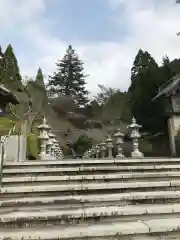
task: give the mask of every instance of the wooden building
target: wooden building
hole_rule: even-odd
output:
[[[180,130],[180,74],[178,74],[175,76],[160,87],[158,95],[154,98],[154,100],[160,97],[164,97],[166,106],[166,113],[168,117],[168,127],[170,146],[172,156],[176,156],[177,155],[175,139],[179,130]]]

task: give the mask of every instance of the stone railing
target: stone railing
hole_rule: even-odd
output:
[[[112,159],[113,157],[113,149],[117,150],[116,151],[116,159],[126,158],[125,157],[123,154],[123,150],[122,145],[124,142],[123,137],[124,139],[124,135],[125,134],[121,133],[120,129],[117,129],[117,131],[113,136],[109,135],[107,137],[104,141],[99,144],[92,147],[92,148],[85,152],[83,158],[87,158],[85,159],[92,158],[107,158]],[[136,120],[133,116],[132,123],[128,127],[131,131],[130,136],[132,140],[132,144],[133,150],[131,154],[132,158],[140,158],[144,157],[143,153],[140,152],[139,147],[139,141],[138,141],[141,136],[139,131],[139,127],[140,129],[142,127],[136,123]]]

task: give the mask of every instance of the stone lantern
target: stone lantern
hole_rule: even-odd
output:
[[[51,155],[54,160],[56,159],[56,148],[53,142],[53,146],[51,148]]]
[[[92,158],[92,150],[90,148],[88,151],[89,158]]]
[[[63,159],[63,153],[60,147],[58,147],[58,157],[59,159]]]
[[[107,150],[106,145],[106,143],[104,141],[99,144],[100,148],[101,158],[105,158],[106,154],[106,148]]]
[[[53,159],[51,155],[51,151],[53,144],[53,142],[51,138],[50,137],[47,142],[47,146],[46,150],[47,152],[47,156],[50,158],[48,159]],[[49,135],[47,136],[49,137]]]
[[[47,143],[49,139],[48,132],[49,134],[49,131],[51,128],[47,123],[45,116],[43,119],[43,123],[36,128],[39,130],[39,134],[38,138],[40,142],[40,153],[39,155],[41,160],[46,160],[47,158],[47,154],[46,150],[47,146]]]
[[[54,152],[54,158],[58,159],[57,158],[58,156],[58,152],[59,142],[56,140],[58,139],[56,139],[52,140],[52,141],[54,145],[54,149],[55,147]]]
[[[97,146],[96,144],[95,149],[96,153],[95,151],[96,158],[99,158],[100,152],[100,148],[98,144]]]
[[[51,145],[50,151],[49,149],[51,157],[54,159],[55,151],[55,146],[54,141],[56,136],[52,133],[50,131],[49,136],[50,141],[54,144]]]
[[[116,157],[117,159],[122,158],[124,158],[122,146],[123,142],[124,143],[123,139],[124,135],[125,134],[121,133],[120,129],[117,129],[117,131],[114,135],[115,141],[117,148],[117,153]]]
[[[108,158],[111,159],[113,158],[112,152],[113,146],[113,141],[110,135],[109,134],[106,140],[108,151]]]
[[[87,152],[86,150],[83,156],[83,159],[88,159],[89,158],[88,154],[88,150]]]
[[[59,159],[63,159],[63,153],[59,145],[60,144],[55,144],[56,148],[56,158]]]
[[[96,158],[96,151],[95,146],[92,146],[91,153],[92,158]]]
[[[141,128],[141,126],[136,123],[136,120],[133,116],[132,123],[132,124],[128,126],[131,130],[131,132],[130,136],[132,140],[133,144],[133,152],[131,154],[132,157],[135,158],[142,158],[144,156],[143,153],[142,154],[139,150],[139,145],[138,141],[141,136],[139,132],[139,128]]]

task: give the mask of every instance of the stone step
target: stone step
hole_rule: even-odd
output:
[[[3,231],[1,230],[0,240],[5,240],[9,239],[13,240],[28,239],[38,240],[37,239],[47,240],[68,239],[74,240],[90,239],[113,239],[117,240],[122,239],[127,240],[134,236],[140,239],[139,237],[144,237],[144,239],[155,234],[158,236],[167,235],[171,236],[175,233],[179,232],[180,226],[180,218],[175,218],[171,219],[165,218],[167,219],[154,219],[142,221],[125,222],[108,224],[110,223],[98,223],[90,225],[81,226],[81,225],[77,226],[65,227],[62,230],[59,226],[55,227],[49,227],[26,229],[19,229],[15,228],[9,229]]]
[[[38,168],[21,169],[4,169],[3,171],[3,175],[4,177],[17,175],[15,176],[26,175],[26,176],[33,175],[62,175],[76,175],[85,174],[83,175],[92,174],[113,173],[125,173],[138,171],[139,172],[151,171],[152,172],[171,171],[175,171],[180,172],[180,164],[178,165],[166,165],[160,164],[162,165],[154,165],[128,166],[118,166],[114,165],[102,166],[88,167],[84,166],[78,167],[72,167],[52,168],[48,168],[50,167],[44,168],[43,166]]]
[[[106,183],[81,183],[77,184],[59,185],[41,185],[29,186],[27,185],[19,187],[17,186],[3,187],[1,190],[1,195],[8,196],[14,195],[15,196],[24,196],[27,194],[33,196],[35,196],[39,194],[46,195],[52,195],[67,194],[71,195],[76,194],[92,194],[97,192],[100,193],[126,192],[145,191],[151,191],[152,188],[155,191],[166,190],[170,190],[172,187],[172,190],[180,190],[180,180],[173,180],[171,181],[161,181],[141,182],[143,181],[137,182],[139,181],[131,182],[121,182],[123,183],[118,182],[110,183],[112,182]]]
[[[175,180],[179,180],[180,176],[179,172],[175,172],[168,171],[164,172],[147,172],[141,173],[135,172],[123,174],[116,174],[116,173],[100,175],[101,174],[95,175],[80,175],[74,176],[76,175],[66,176],[68,175],[62,176],[20,176],[4,177],[3,180],[3,185],[6,186],[14,186],[16,185],[21,186],[25,184],[31,185],[42,184],[48,185],[48,184],[52,185],[53,184],[60,184],[81,183],[87,183],[96,182],[100,183],[105,182],[131,182],[136,180],[139,181],[160,181]]]
[[[69,166],[83,166],[81,165],[89,166],[106,165],[110,164],[111,165],[115,163],[117,164],[124,165],[134,165],[157,164],[155,165],[162,164],[179,164],[180,162],[180,158],[152,158],[134,159],[130,159],[127,158],[123,159],[73,159],[75,160],[69,159],[61,160],[41,161],[33,160],[35,161],[30,161],[30,160],[23,162],[6,162],[5,164],[5,168],[11,168],[9,169],[16,168],[30,168],[42,166],[54,167]]]
[[[52,196],[46,197],[48,196],[29,197],[25,195],[24,198],[19,198],[15,197],[10,199],[9,198],[1,197],[0,204],[0,212],[6,212],[13,211],[24,210],[28,211],[28,209],[33,211],[34,210],[43,209],[47,210],[48,209],[67,209],[71,208],[75,209],[85,207],[93,207],[98,206],[102,207],[113,206],[115,205],[118,206],[141,204],[175,203],[180,202],[180,191],[153,191],[149,192],[136,192],[126,193],[106,194],[80,195]]]
[[[124,222],[126,221],[131,222],[136,220],[140,220],[142,221],[152,219],[176,218],[180,218],[180,204],[170,204],[166,205],[162,204],[155,205],[128,206],[119,207],[121,206],[98,207],[71,209],[65,210],[61,209],[34,211],[16,211],[5,213],[0,215],[0,229],[9,228],[16,227],[14,228],[35,227],[50,226],[57,225],[63,229],[67,225],[91,224],[95,222],[101,222],[99,223],[108,222]]]

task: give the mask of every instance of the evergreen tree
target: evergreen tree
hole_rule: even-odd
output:
[[[152,66],[156,66],[157,68],[157,63],[155,61],[147,51],[143,52],[141,48],[138,52],[138,53],[135,58],[132,69],[131,70],[131,81],[132,83],[135,79],[136,81],[136,76],[141,73],[145,71],[150,67]]]
[[[171,66],[170,62],[171,64],[169,57],[166,55],[167,56],[163,57],[162,62],[162,67],[160,68],[162,77],[161,76],[162,83],[161,81],[161,85],[165,82],[169,81],[170,80],[171,82],[171,79],[174,75],[172,69],[171,70]]]
[[[45,110],[45,106],[48,104],[46,88],[45,87],[43,74],[41,68],[39,68],[36,76],[35,81],[31,79],[32,80],[29,80],[27,84],[27,88],[29,95],[30,100],[31,98],[32,104],[32,110],[35,112],[44,112]]]
[[[72,46],[70,45],[66,51],[66,53],[61,61],[58,61],[56,65],[57,65],[57,72],[55,72],[53,76],[50,78],[49,85],[51,88],[51,90],[59,96],[68,96],[75,97],[78,105],[82,105],[86,104],[88,100],[87,99],[88,92],[85,88],[86,83],[85,80],[86,76],[84,73],[84,67],[82,61],[80,60]]]
[[[43,87],[44,86],[45,88],[43,73],[42,74],[42,70],[40,67],[37,72],[36,78],[35,81],[37,85],[38,83],[38,85]]]
[[[166,66],[170,64],[170,60],[168,56],[166,56],[168,55],[164,56],[162,60],[163,66]]]
[[[3,73],[2,75],[3,77],[2,81],[4,85],[13,90],[18,90],[22,91],[23,90],[23,86],[21,80],[21,76],[20,74],[17,60],[13,51],[13,49],[11,45],[8,45],[7,49],[6,49],[4,54],[2,63]]]
[[[0,48],[0,84],[4,83],[3,82],[3,76],[4,72],[3,69],[4,71],[3,64],[3,58],[4,56],[3,55],[1,45]]]
[[[161,131],[165,131],[167,127],[166,125],[164,107],[164,103],[161,98],[155,102],[151,100],[157,95],[159,86],[160,86],[162,81],[161,78],[162,76],[159,69],[158,65],[150,54],[146,52],[139,51],[135,59],[134,64],[135,64],[132,69],[136,69],[137,71],[132,72],[132,76],[133,80],[129,89],[129,93],[131,98],[131,104],[132,114],[136,117],[138,121],[144,128],[144,130],[153,133],[153,134]]]

